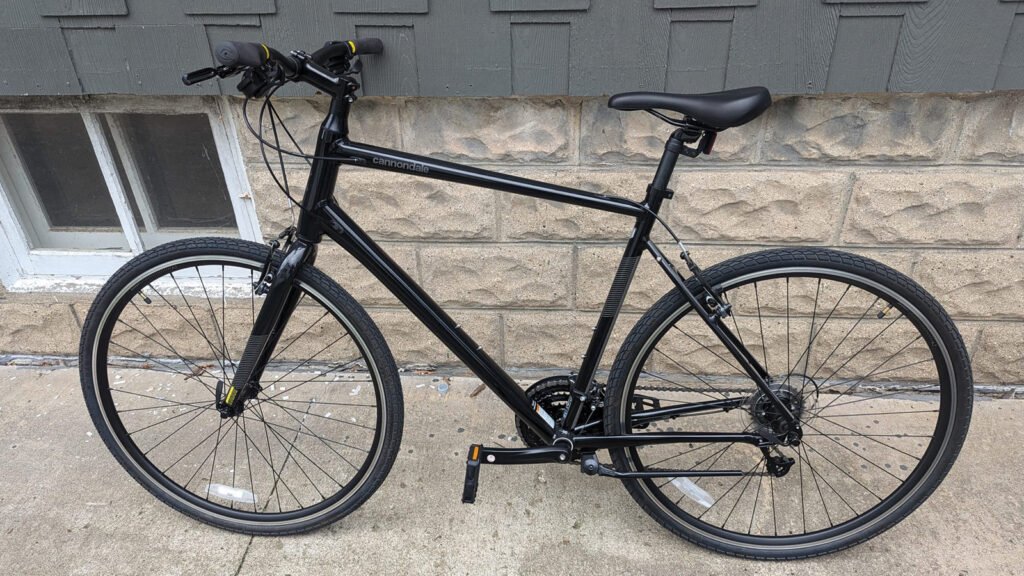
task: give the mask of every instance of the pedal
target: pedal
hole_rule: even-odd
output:
[[[479,483],[481,445],[475,444],[470,447],[467,459],[467,463],[462,502],[470,504],[474,503]]]
[[[545,463],[566,463],[571,461],[571,449],[565,446],[549,446],[530,448],[491,448],[476,444],[472,444],[469,449],[462,503],[474,503],[479,483],[480,466],[484,463],[494,465],[515,465]]]

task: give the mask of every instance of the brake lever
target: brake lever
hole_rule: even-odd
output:
[[[250,98],[261,98],[270,92],[270,90],[276,86],[283,85],[286,81],[284,71],[278,66],[263,65],[257,68],[250,68],[245,71],[242,79],[237,86],[238,90]]]
[[[204,68],[187,73],[182,76],[182,81],[184,85],[189,86],[215,77],[224,78],[232,76],[238,73],[237,69],[224,66],[220,66],[216,68]]]

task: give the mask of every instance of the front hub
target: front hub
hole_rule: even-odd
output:
[[[262,388],[258,383],[252,383],[240,390],[232,385],[228,387],[225,394],[225,383],[219,380],[216,385],[215,393],[216,397],[215,405],[222,418],[230,418],[239,416],[244,410],[248,400],[255,398]]]

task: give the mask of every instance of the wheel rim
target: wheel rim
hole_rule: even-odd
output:
[[[956,383],[949,354],[935,329],[912,304],[889,288],[855,274],[816,267],[793,267],[755,272],[727,280],[723,286],[740,318],[728,319],[728,327],[742,336],[757,358],[774,376],[781,372],[811,376],[819,364],[824,368],[811,385],[823,388],[805,414],[803,447],[788,450],[801,467],[794,466],[787,478],[776,479],[747,475],[732,479],[650,480],[637,483],[658,507],[703,536],[724,543],[755,548],[800,548],[861,534],[883,520],[920,491],[925,479],[931,476],[950,438]],[[792,370],[803,346],[794,354],[795,339],[785,361],[765,329],[767,297],[787,297],[787,311],[794,295],[792,275],[798,275],[817,290],[820,283],[830,283],[868,294],[867,306],[850,316],[850,292],[839,291],[830,299],[818,292],[818,301],[806,309],[804,340],[816,343],[826,328],[847,322],[841,333],[817,356],[812,343],[808,371]],[[871,378],[860,382],[843,376],[854,369],[855,361],[843,366],[841,352],[855,351],[871,338],[863,334],[870,325],[890,321],[897,313],[896,324],[907,324],[917,331],[916,342],[902,352],[926,350],[929,362],[893,364],[886,354]],[[686,360],[670,352],[667,356],[655,346],[682,319],[700,322],[684,305],[653,332],[627,373],[627,392],[619,413],[620,426],[627,420],[638,385],[642,396],[645,378],[668,386],[677,379],[647,369],[653,358],[685,375]],[[650,448],[625,451],[629,468],[648,466],[679,468],[738,468],[745,472],[763,470],[765,464],[752,457],[742,466],[723,466],[731,448],[726,445],[693,445],[686,448],[692,455],[673,458],[664,450],[658,458]],[[802,473],[799,485],[818,499],[817,526],[804,520],[809,498],[803,497],[799,530],[794,530],[795,518],[780,531],[777,506],[780,483]],[[903,468],[880,465],[878,476],[892,475],[891,489],[868,497],[869,490],[862,488],[862,503],[846,497],[842,484],[854,486],[864,477],[862,466],[875,472],[878,462],[867,462],[857,451],[877,460],[879,452],[890,452],[905,460]],[[753,389],[729,391],[722,395],[711,394],[712,386],[723,389],[726,378],[701,377],[691,367],[688,379],[690,401],[714,397],[750,395],[753,401],[745,406],[747,429],[765,425],[749,412],[757,403]],[[824,449],[823,442],[858,464],[857,469],[846,469],[847,477],[839,475],[845,463]],[[875,318],[874,297],[893,305],[884,318]],[[787,322],[785,342],[793,338],[794,318],[790,313],[785,320],[773,316],[771,322]],[[722,364],[732,360],[726,353],[703,349],[702,354]],[[676,421],[684,429],[708,429],[699,419]],[[873,404],[893,406],[896,401],[911,406],[910,410],[867,408]],[[711,509],[696,502],[703,496],[694,484],[713,496]],[[915,374],[916,380],[905,379],[909,372],[920,372],[922,366],[931,366],[931,375]],[[902,398],[934,389],[936,398]],[[787,283],[789,290],[765,288],[771,281]],[[846,385],[835,387],[829,382],[834,370]],[[804,385],[803,378],[782,378],[779,383]],[[874,397],[863,395],[868,386],[882,385]],[[844,338],[848,328],[871,314],[873,321],[863,321]],[[818,333],[810,334],[811,318],[816,318]],[[755,448],[746,447],[747,453],[760,455]],[[901,350],[894,337],[892,351]],[[905,431],[911,418],[914,432]],[[874,433],[860,426],[876,426]],[[705,339],[714,339],[705,327]],[[837,513],[846,506],[846,517]],[[744,316],[745,310],[755,310],[754,314]],[[772,517],[767,519],[770,500]],[[777,366],[772,366],[773,349]],[[891,431],[886,426],[904,428]],[[889,449],[894,446],[906,454]]]
[[[352,324],[324,294],[300,278],[295,284],[303,294],[261,381],[264,387],[239,418],[223,420],[213,407],[217,379],[228,384],[262,299],[252,294],[251,283],[258,278],[262,262],[229,256],[176,258],[151,269],[121,290],[103,315],[93,351],[94,385],[102,415],[118,448],[157,489],[187,507],[243,525],[287,525],[322,516],[351,500],[378,461],[387,421],[387,408],[378,369],[364,341]],[[143,306],[162,308],[162,315],[144,311]]]

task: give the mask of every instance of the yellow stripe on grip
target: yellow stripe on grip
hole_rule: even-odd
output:
[[[270,54],[269,49],[266,45],[261,43],[260,45],[263,49],[265,53],[265,62],[270,60]]]
[[[354,42],[354,41],[349,40],[347,42],[350,48],[352,54],[356,54],[356,46]]]

